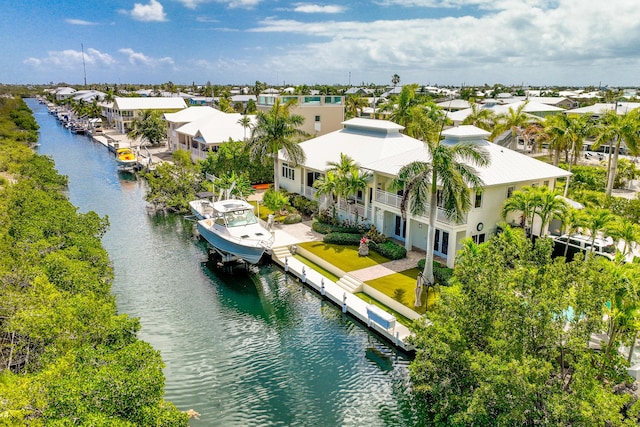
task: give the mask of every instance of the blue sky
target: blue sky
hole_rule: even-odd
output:
[[[521,84],[530,85],[585,85],[640,86],[640,10],[636,0],[377,0],[295,1],[275,0],[15,0],[0,9],[0,83],[83,83],[82,45],[88,83],[161,83],[171,81],[177,84],[251,84],[257,80],[273,85],[390,83],[392,74],[400,75],[402,83],[441,85]]]

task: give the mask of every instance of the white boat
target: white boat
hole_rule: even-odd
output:
[[[189,202],[190,210],[197,220],[207,219],[212,217],[214,213],[213,200],[215,198],[215,194],[211,192],[200,192],[195,194],[198,199]]]
[[[197,221],[197,228],[201,236],[223,256],[230,256],[238,258],[250,264],[257,264],[266,250],[270,250],[274,240],[272,233],[262,226],[254,213],[254,207],[243,199],[227,199],[210,202],[213,210],[210,217]]]

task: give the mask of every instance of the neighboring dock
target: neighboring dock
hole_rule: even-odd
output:
[[[142,169],[151,170],[158,164],[165,161],[171,157],[165,145],[157,147],[148,147],[142,144],[139,140],[133,141],[126,135],[114,131],[112,132],[103,132],[90,135],[92,139],[106,147],[110,152],[115,153],[118,148],[131,148],[135,152],[138,159],[137,169],[142,170]]]

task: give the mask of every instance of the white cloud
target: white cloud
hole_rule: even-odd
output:
[[[118,52],[124,54],[127,58],[128,63],[134,66],[140,66],[150,68],[156,68],[164,66],[168,66],[174,70],[178,69],[175,62],[173,58],[169,57],[156,58],[148,56],[141,52],[137,52],[130,48],[123,48],[118,50]]]
[[[317,64],[322,64],[323,72],[344,72],[348,70],[364,70],[395,69],[421,75],[421,81],[437,73],[453,79],[458,78],[452,73],[479,78],[485,74],[516,79],[532,79],[544,75],[552,78],[553,70],[564,68],[566,73],[578,78],[612,60],[627,62],[626,70],[638,64],[640,56],[640,24],[637,19],[637,7],[624,0],[609,0],[605,3],[595,0],[564,0],[554,1],[532,0],[498,0],[495,5],[509,4],[509,8],[496,10],[478,17],[469,16],[402,20],[382,20],[370,22],[348,21],[327,21],[305,22],[293,20],[266,19],[251,31],[270,33],[296,34],[307,43],[286,49],[286,53],[268,58],[270,69],[300,70],[300,74],[317,72]],[[414,0],[401,3],[440,4],[482,4],[482,0],[469,1],[457,0]],[[471,77],[464,77],[468,83]]]
[[[163,5],[156,0],[150,0],[150,3],[146,5],[138,3],[135,3],[133,9],[130,13],[132,17],[137,20],[147,22],[161,22],[166,21],[166,15],[163,9]]]
[[[98,23],[84,20],[76,19],[65,19],[65,23],[66,22],[73,25],[80,25],[84,26],[99,25]]]
[[[82,65],[83,61],[87,65],[93,65],[103,67],[110,67],[118,63],[111,55],[99,51],[93,48],[88,48],[83,55],[82,51],[73,50],[53,51],[48,52],[47,57],[41,58],[37,58],[31,57],[24,61],[25,64],[38,67],[56,68],[70,70]]]
[[[200,16],[196,18],[197,23],[198,22],[207,23],[219,23],[220,21],[218,19],[206,17],[204,16]]]
[[[181,3],[186,7],[190,9],[196,9],[199,5],[212,2],[224,4],[229,8],[238,8],[251,9],[258,5],[263,0],[176,0]]]
[[[303,13],[324,13],[331,14],[342,13],[347,9],[343,6],[337,5],[321,5],[305,3],[296,3],[293,11]]]

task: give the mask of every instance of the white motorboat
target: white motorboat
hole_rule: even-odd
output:
[[[197,222],[197,228],[201,236],[222,256],[232,256],[251,264],[257,264],[266,250],[270,250],[274,240],[272,233],[260,224],[259,220],[254,214],[254,207],[243,199],[227,199],[218,201],[211,201],[212,212],[209,218],[202,219]]]

